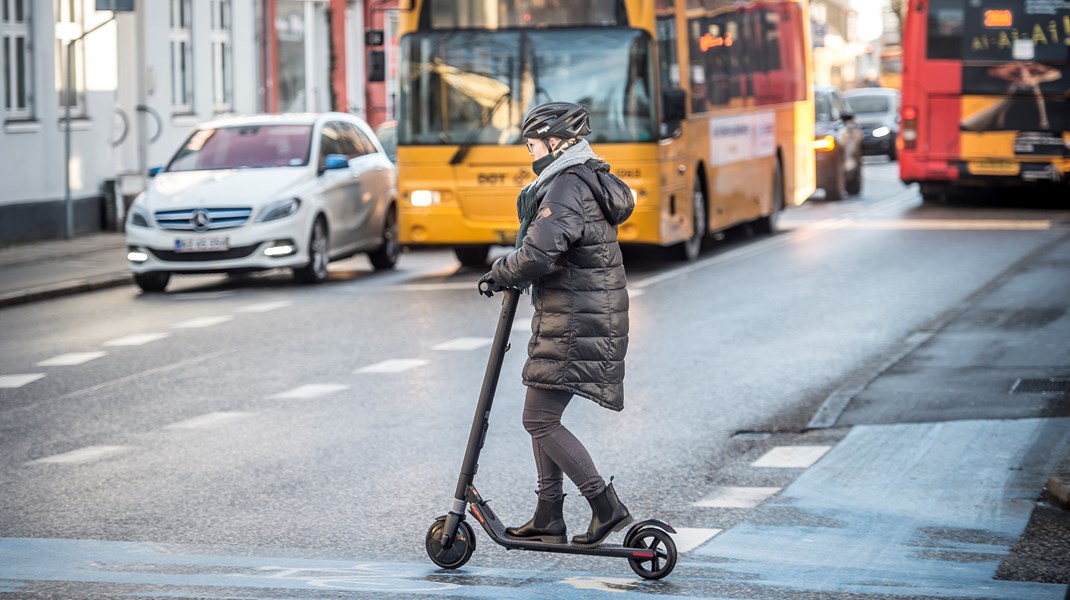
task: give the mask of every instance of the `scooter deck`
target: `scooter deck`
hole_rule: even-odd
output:
[[[591,547],[584,547],[571,544],[521,540],[510,536],[505,532],[506,527],[497,517],[486,501],[482,499],[474,488],[469,487],[467,496],[469,511],[494,542],[508,549],[613,557],[647,560],[654,558],[654,551],[612,544],[602,544]],[[629,531],[636,531],[648,525],[658,527],[672,533],[677,533],[670,525],[659,520],[651,519],[633,524]]]

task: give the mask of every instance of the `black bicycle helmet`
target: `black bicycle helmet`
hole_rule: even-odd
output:
[[[523,121],[522,136],[528,139],[542,139],[550,137],[555,137],[563,139],[571,139],[591,134],[588,109],[583,105],[566,102],[550,102],[536,106],[528,112]]]

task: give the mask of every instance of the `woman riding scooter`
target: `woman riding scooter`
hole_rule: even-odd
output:
[[[534,515],[526,524],[505,530],[511,538],[565,544],[566,526],[563,517],[563,473],[567,475],[590,504],[593,514],[586,533],[572,537],[573,545],[592,548],[633,521],[629,511],[618,498],[612,483],[605,484],[583,444],[561,423],[561,416],[573,396],[582,396],[616,412],[623,409],[623,384],[629,328],[626,277],[616,227],[627,219],[635,206],[629,187],[609,172],[609,165],[599,160],[583,136],[590,134],[588,110],[582,105],[553,101],[533,108],[524,119],[522,132],[534,161],[532,166],[537,178],[520,192],[517,203],[520,224],[515,251],[495,261],[491,270],[479,282],[496,291],[506,287],[529,287],[535,310],[523,378],[527,390],[523,414],[524,428],[531,436],[538,477],[537,504]]]

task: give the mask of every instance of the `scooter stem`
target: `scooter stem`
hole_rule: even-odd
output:
[[[473,483],[478,467],[479,454],[484,444],[489,424],[490,413],[505,354],[509,347],[509,337],[520,297],[520,291],[514,288],[506,288],[502,293],[503,297],[502,306],[479,398],[471,427],[463,463],[455,492],[453,506],[449,512],[443,527],[441,542],[443,547],[450,547],[460,520],[464,518],[464,513],[467,505],[466,494],[468,487]]]

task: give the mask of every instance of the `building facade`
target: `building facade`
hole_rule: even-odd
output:
[[[374,126],[391,117],[385,82],[368,83],[369,55],[389,45],[368,35],[366,23],[381,29],[393,19],[396,2],[337,0],[134,0],[131,12],[96,10],[99,0],[0,0],[0,96],[3,100],[0,163],[0,245],[117,228],[121,224],[124,207],[145,187],[147,168],[164,163],[197,123],[234,114],[339,110],[358,114]]]

